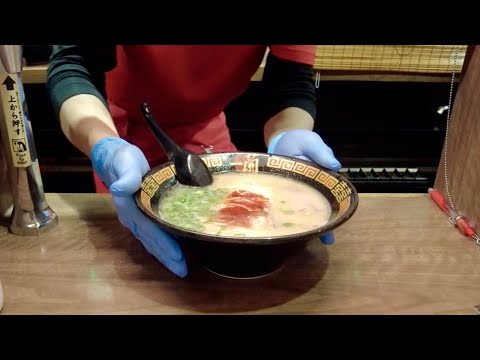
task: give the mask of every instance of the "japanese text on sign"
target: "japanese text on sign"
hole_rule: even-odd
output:
[[[13,163],[15,167],[26,167],[31,165],[31,159],[24,119],[24,112],[21,97],[19,93],[18,82],[18,78],[16,74],[0,74],[0,89],[3,112],[6,124],[7,133],[9,141]]]

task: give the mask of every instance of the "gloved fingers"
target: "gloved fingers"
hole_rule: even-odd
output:
[[[126,196],[134,194],[140,188],[143,177],[150,169],[149,165],[144,155],[138,147],[130,145],[118,150],[112,160],[113,163],[111,171],[113,174],[112,178],[116,179],[109,188],[110,192],[118,196]]]
[[[156,224],[151,220],[141,213],[136,205],[132,196],[127,198],[114,196],[113,201],[118,213],[120,222],[131,231],[134,236],[139,240],[146,250],[172,272],[180,277],[185,277],[188,272],[185,259],[180,248],[174,239]]]
[[[326,168],[336,171],[340,170],[341,166],[340,162],[336,158],[331,148],[325,144],[319,135],[315,136],[307,137],[302,145],[302,151],[303,155],[307,157],[312,161]]]
[[[161,243],[164,238],[161,241],[160,237],[157,241],[152,241],[151,234],[144,232],[141,227],[137,225],[136,234],[135,234],[137,238],[151,255],[152,255],[173,273],[178,276],[182,278],[186,276],[188,272],[186,261],[183,255],[183,253],[179,259],[172,259],[167,252],[163,251],[163,247],[156,243]]]
[[[293,156],[298,159],[312,162],[312,160],[306,156],[302,155],[296,155],[298,156]]]
[[[135,222],[136,226],[135,236],[140,239],[147,244],[152,253],[156,256],[159,254],[163,255],[174,261],[178,261],[183,259],[183,253],[179,246],[173,238],[167,233],[155,226],[146,226],[147,224],[150,225],[150,219],[148,222],[144,222],[141,224]]]
[[[142,175],[140,171],[134,167],[129,169],[125,169],[118,173],[118,178],[109,188],[110,193],[111,193],[117,197],[129,197],[134,194],[138,191],[141,185],[142,181]]]
[[[164,254],[169,258],[175,261],[182,259],[183,255],[181,248],[175,240],[157,224],[142,213],[135,203],[133,196],[127,197],[120,197],[114,196],[113,199],[114,204],[120,217],[126,217],[131,219],[131,221],[126,220],[127,222],[135,224],[133,226],[129,226],[130,229],[137,238],[141,235],[142,241],[147,242],[152,251],[156,254],[160,253]]]
[[[333,232],[330,232],[323,234],[320,236],[320,240],[326,245],[330,245],[334,243],[334,241],[335,241]]]

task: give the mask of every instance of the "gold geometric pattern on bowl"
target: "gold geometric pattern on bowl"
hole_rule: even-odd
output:
[[[165,168],[156,173],[155,172],[152,176],[160,186],[163,182],[164,182],[175,176],[174,171],[174,166],[169,166]]]
[[[335,197],[339,205],[342,201],[350,196],[352,192],[352,190],[347,184],[345,181],[340,181],[332,190],[331,188],[331,192]]]
[[[304,176],[313,179],[317,176],[320,171],[312,166],[308,165],[298,162],[296,162],[293,168],[293,172]]]
[[[296,163],[295,161],[288,159],[283,159],[273,156],[268,158],[266,167],[276,168],[275,169],[287,170],[291,171]]]
[[[152,175],[150,175],[145,178],[142,183],[141,188],[146,194],[147,195],[151,198],[154,196],[157,191],[159,187],[159,183],[156,181]]]
[[[350,207],[351,199],[350,197],[346,197],[339,205],[339,209],[336,217],[338,218],[339,217],[343,215],[348,209]]]
[[[320,183],[326,187],[331,190],[337,185],[339,181],[334,177],[323,171],[320,171],[318,175],[315,180]]]
[[[210,156],[206,158],[204,158],[202,159],[209,168],[214,167],[222,166],[223,164],[223,160],[222,156]]]

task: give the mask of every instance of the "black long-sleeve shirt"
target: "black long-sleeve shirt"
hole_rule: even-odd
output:
[[[57,116],[63,102],[74,95],[83,94],[90,94],[96,96],[106,104],[105,73],[115,68],[117,63],[116,54],[116,45],[54,45],[52,54],[50,58],[47,77],[47,89],[54,111]],[[316,112],[316,96],[313,78],[313,66],[299,62],[287,61],[269,53],[264,71],[260,93],[263,98],[263,106],[262,113],[268,118],[288,107],[296,107],[306,110],[315,120]]]

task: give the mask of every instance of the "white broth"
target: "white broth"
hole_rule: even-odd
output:
[[[163,197],[158,209],[161,217],[165,221],[179,227],[207,234],[227,236],[258,237],[280,236],[308,231],[324,225],[328,222],[331,216],[331,208],[327,198],[309,185],[277,175],[264,173],[227,173],[223,174],[215,174],[213,184],[206,187],[200,188],[177,185]]]

